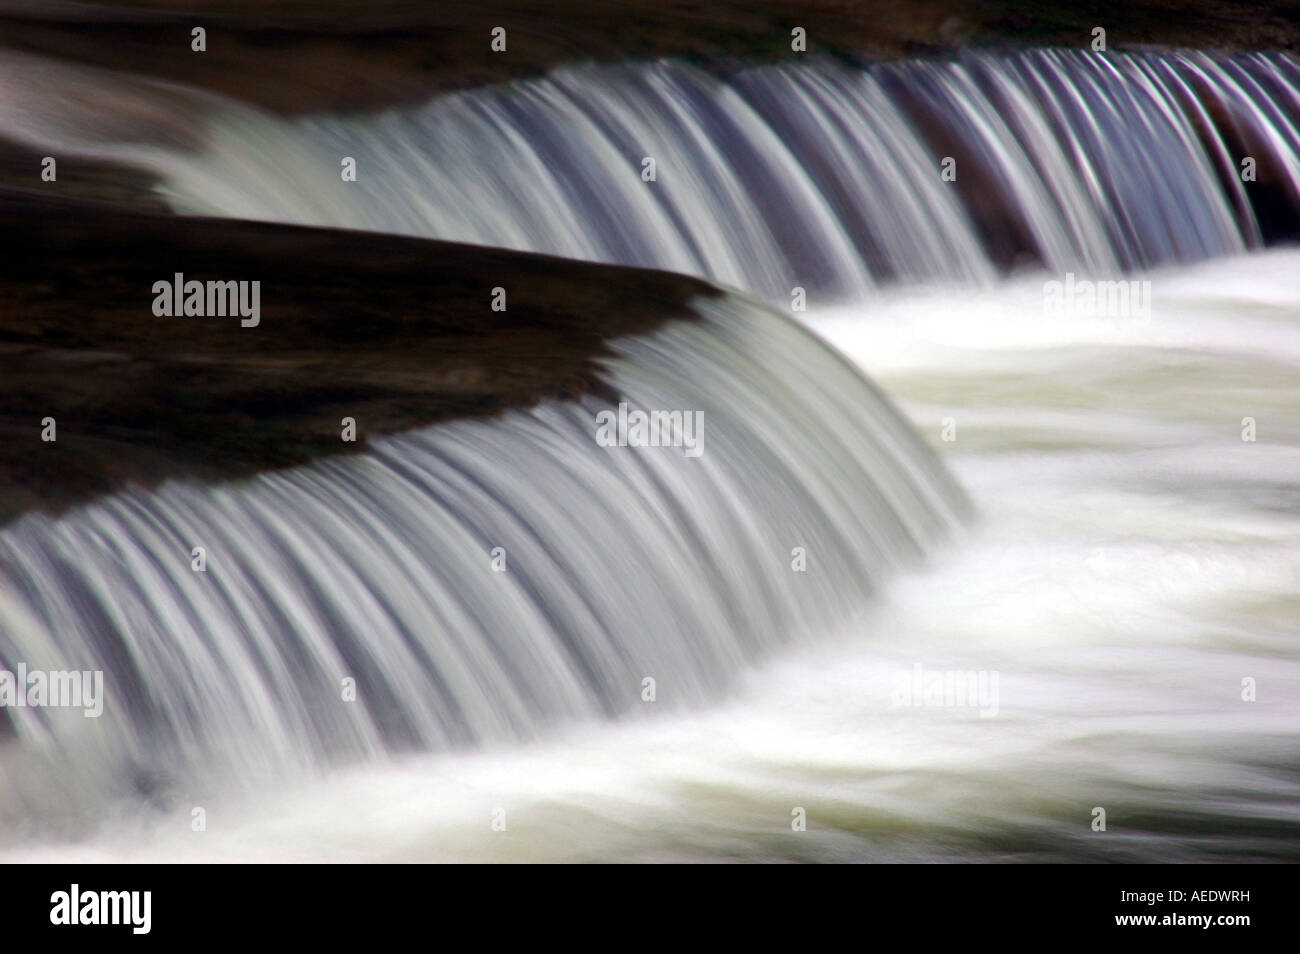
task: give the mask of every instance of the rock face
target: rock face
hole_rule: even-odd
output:
[[[0,229],[16,240],[0,266],[0,522],[33,507],[55,511],[95,495],[171,477],[229,478],[363,448],[367,437],[457,417],[482,415],[601,388],[597,365],[609,338],[652,330],[666,320],[689,318],[688,300],[717,293],[706,283],[679,276],[445,243],[370,234],[114,211],[104,207],[10,195],[0,198]],[[171,281],[178,271],[197,281],[260,281],[260,322],[244,328],[239,317],[156,317],[153,284]],[[344,417],[355,419],[357,441],[343,440]],[[493,311],[494,292],[503,288],[505,311]],[[48,418],[54,421],[53,441],[42,440]]]
[[[277,111],[372,108],[426,96],[434,89],[475,85],[537,73],[564,61],[663,57],[773,59],[802,55],[792,49],[792,29],[807,30],[807,52],[888,57],[947,53],[967,46],[1090,45],[1094,27],[1105,28],[1112,49],[1154,44],[1220,49],[1294,49],[1300,4],[1293,0],[1245,4],[1223,0],[1136,0],[1123,4],[1070,4],[1016,0],[626,0],[441,0],[437,4],[395,0],[360,3],[283,0],[138,0],[121,10],[107,4],[50,4],[28,0],[0,1],[0,45],[224,92]],[[492,30],[505,29],[506,50],[492,50]],[[192,50],[194,28],[206,30],[203,52]]]

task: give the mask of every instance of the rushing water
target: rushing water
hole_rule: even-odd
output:
[[[438,97],[424,107],[359,118],[313,117],[287,123],[240,107],[218,110],[207,132],[208,149],[153,160],[173,205],[187,211],[406,233],[693,273],[788,303],[795,285],[824,297],[860,298],[880,281],[986,283],[1001,266],[1033,260],[1053,270],[1101,274],[1238,252],[1261,243],[1261,226],[1240,176],[1240,158],[1251,156],[1273,202],[1293,210],[1300,204],[1300,65],[1291,56],[1220,58],[1195,53],[1104,57],[1053,50],[1004,59],[977,56],[952,64],[915,63],[862,70],[828,64],[747,70],[724,81],[675,63],[560,70],[547,79]],[[342,182],[340,156],[357,160],[357,181]],[[644,181],[646,158],[654,159],[654,181]],[[944,157],[953,159],[951,182],[942,177]]]
[[[793,860],[1079,859],[1165,861],[1295,857],[1300,854],[1300,652],[1300,507],[1300,252],[1282,251],[1154,274],[1152,319],[1139,325],[1042,317],[1040,275],[977,294],[909,294],[814,318],[814,323],[896,394],[972,496],[981,516],[930,568],[895,580],[863,614],[777,654],[713,706],[676,712],[633,710],[631,721],[573,726],[528,746],[496,744],[460,755],[398,757],[253,796],[194,795],[209,811],[209,831],[191,833],[188,800],[165,814],[119,820],[87,844],[14,850],[15,858],[522,860],[788,859]],[[896,680],[925,669],[998,672],[997,716],[981,717],[979,707],[900,707]],[[1241,417],[1258,421],[1258,441],[1241,441]],[[1107,808],[1107,833],[1089,830],[1095,807]],[[1258,680],[1257,702],[1241,701],[1242,678]],[[790,830],[792,808],[806,808],[808,831]],[[956,419],[956,441],[941,441],[944,417]],[[506,832],[489,827],[497,809],[505,809]]]
[[[102,717],[87,721],[79,710],[13,709],[35,765],[7,757],[5,794],[52,816],[64,796],[74,812],[126,793],[169,801],[196,776],[258,786],[278,771],[414,748],[424,750],[530,738],[560,722],[623,712],[639,704],[646,677],[663,707],[707,700],[761,653],[836,625],[858,612],[878,581],[916,559],[957,525],[966,503],[939,463],[867,381],[813,336],[770,308],[733,296],[696,304],[701,320],[673,324],[657,334],[618,342],[606,378],[632,412],[675,409],[701,415],[685,447],[607,447],[597,443],[597,415],[610,404],[594,397],[434,428],[380,442],[361,460],[339,459],[221,489],[186,486],[120,495],[55,521],[36,515],[0,532],[0,657],[9,669],[105,671],[111,699]],[[792,572],[796,547],[810,555],[815,573]],[[204,571],[193,568],[194,547],[204,549]],[[355,684],[356,703],[344,699],[344,679]]]
[[[201,151],[100,141],[85,148],[148,163],[178,210],[405,232],[690,271],[784,302],[795,285],[812,295],[805,323],[868,373],[913,423],[793,321],[739,296],[699,305],[703,319],[622,343],[607,375],[635,407],[704,410],[704,454],[597,447],[590,434],[597,403],[552,406],[390,439],[365,456],[219,488],[176,488],[104,501],[57,522],[32,517],[0,533],[0,645],[32,662],[94,659],[120,679],[133,703],[92,726],[28,714],[2,760],[9,858],[804,860],[998,859],[1235,860],[1300,857],[1300,251],[1262,246],[1295,236],[1300,71],[1292,57],[1038,54],[856,70],[829,65],[744,71],[723,81],[675,64],[574,69],[504,89],[467,91],[378,117],[278,120],[230,103],[206,103]],[[1048,308],[1044,285],[1070,271],[1150,282],[1150,310],[1070,314]],[[981,699],[913,698],[911,686],[941,674],[973,674]],[[202,538],[215,544],[207,577],[190,572],[188,549]],[[367,705],[339,704],[338,680],[355,673]],[[1249,189],[1236,172],[1248,153],[1267,182]],[[358,182],[339,179],[340,156],[358,159]],[[192,807],[208,810],[208,831],[190,831]],[[943,155],[957,157],[957,182],[940,179]],[[505,546],[508,570],[491,570],[493,546]],[[641,179],[641,157],[656,157],[656,181]]]

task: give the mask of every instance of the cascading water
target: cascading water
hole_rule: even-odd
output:
[[[94,721],[73,710],[17,709],[17,728],[36,764],[5,758],[6,795],[20,795],[51,813],[60,786],[69,800],[140,788],[166,799],[168,786],[200,777],[265,784],[272,767],[309,769],[318,762],[532,737],[556,722],[632,709],[650,677],[662,703],[705,701],[764,651],[851,619],[880,578],[914,561],[953,526],[965,504],[939,464],[869,384],[809,333],[761,305],[734,296],[696,304],[701,320],[679,322],[652,336],[617,341],[607,380],[634,412],[675,409],[703,415],[685,447],[610,448],[595,440],[600,399],[548,404],[488,422],[461,422],[379,442],[362,460],[332,461],[222,489],[180,485],[111,498],[58,520],[32,516],[0,532],[0,662],[44,671],[103,670],[115,704]],[[822,568],[815,578],[790,571],[796,547]],[[203,546],[207,569],[194,573],[189,554]],[[354,679],[357,703],[342,702],[344,679]]]
[[[510,858],[1096,858],[1102,860],[1269,859],[1300,854],[1295,724],[1296,485],[1300,290],[1294,250],[1244,255],[1300,236],[1300,63],[1291,55],[1041,52],[859,68],[830,63],[745,69],[720,78],[677,63],[564,68],[543,79],[448,94],[375,116],[280,119],[215,96],[135,89],[128,117],[166,115],[137,138],[114,126],[58,127],[19,96],[0,101],[16,136],[146,166],[175,210],[428,236],[695,273],[779,302],[808,288],[814,326],[880,379],[943,454],[986,517],[975,538],[937,567],[866,600],[879,574],[925,552],[963,510],[962,493],[873,388],[787,320],[740,297],[697,305],[703,318],[620,343],[606,378],[634,407],[703,410],[706,454],[691,460],[675,448],[611,454],[592,439],[595,398],[378,441],[369,454],[225,487],[176,487],[108,499],[56,521],[32,516],[0,532],[0,652],[53,668],[103,665],[134,704],[94,726],[56,712],[17,718],[23,752],[5,752],[6,808],[80,812],[100,791],[202,791],[341,761],[370,767],[280,790],[201,849],[241,857],[501,858],[481,819],[503,797],[528,819],[509,844]],[[708,714],[561,733],[540,746],[375,767],[385,751],[463,748],[636,708],[648,675],[665,701],[714,699],[726,683],[737,695]],[[1042,280],[1073,271],[1089,277],[1139,274],[1157,289],[1148,322],[1044,314]],[[916,668],[1002,673],[997,718],[947,708],[901,708],[890,691]],[[130,830],[100,840],[109,856],[192,857],[193,844],[168,836],[142,850]],[[811,633],[797,658],[748,674],[748,662]],[[1114,836],[1090,838],[1088,812],[1103,803],[1113,812]],[[809,805],[811,838],[789,839],[789,805]],[[402,829],[356,805],[401,803]],[[185,556],[200,543],[212,553],[207,576],[192,574]],[[792,548],[804,546],[818,573],[791,573]],[[352,676],[359,702],[339,703],[339,679]],[[356,182],[340,179],[342,158],[357,160]],[[510,571],[491,570],[500,545]]]
[[[1220,58],[1198,53],[1097,56],[1075,51],[1045,51],[1003,59],[973,55],[953,64],[918,63],[858,69],[832,64],[754,68],[722,80],[677,63],[562,69],[545,79],[440,96],[423,107],[358,118],[318,116],[287,122],[230,104],[214,109],[200,152],[151,152],[145,159],[164,179],[162,192],[179,211],[403,233],[698,274],[786,303],[796,285],[827,299],[859,299],[881,280],[987,284],[1004,266],[1038,263],[1050,271],[1103,274],[1240,252],[1263,242],[1258,217],[1240,176],[1244,156],[1269,171],[1271,203],[1300,209],[1300,64],[1290,55]],[[357,181],[341,182],[340,156],[357,159]],[[960,157],[953,182],[942,179],[944,157]]]

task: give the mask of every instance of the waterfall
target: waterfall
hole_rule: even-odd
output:
[[[0,532],[0,669],[104,671],[109,702],[101,719],[50,708],[11,710],[28,759],[6,755],[7,791],[53,812],[59,790],[69,801],[137,788],[164,798],[170,782],[197,777],[253,782],[271,773],[409,749],[430,750],[532,737],[559,722],[636,710],[649,677],[659,706],[706,701],[764,651],[851,620],[878,580],[913,561],[953,527],[965,504],[943,469],[869,382],[808,332],[765,306],[735,296],[696,303],[700,321],[675,321],[653,335],[618,340],[606,381],[633,410],[686,409],[703,414],[696,455],[681,447],[600,446],[595,422],[606,401],[549,402],[487,421],[463,421],[374,442],[371,452],[224,486],[174,485],[107,498],[57,520],[32,514]],[[193,570],[192,548],[204,548],[206,569]],[[344,679],[355,680],[356,702],[343,701]],[[796,571],[800,552],[817,572]]]
[[[752,68],[721,78],[675,62],[564,68],[543,79],[436,96],[424,106],[359,117],[316,116],[284,121],[229,102],[209,113],[202,149],[149,151],[146,162],[163,177],[162,192],[181,211],[402,233],[698,274],[788,304],[795,286],[827,299],[860,299],[883,281],[983,284],[1008,268],[1031,263],[1053,271],[1104,275],[1237,253],[1276,238],[1292,238],[1300,194],[1300,62],[1289,54],[1224,57],[1192,52],[1102,55],[1050,49],[1007,57],[968,55],[955,62],[918,62],[861,68],[826,62]],[[356,159],[356,182],[341,181],[341,157]],[[1243,182],[1242,160],[1255,163],[1255,182]],[[944,158],[953,158],[952,182],[943,178]]]
[[[715,701],[741,672],[778,649],[854,627],[882,579],[921,560],[960,525],[969,505],[945,467],[876,387],[818,336],[771,306],[804,288],[812,305],[886,299],[883,286],[924,285],[945,295],[993,284],[1019,268],[1101,275],[1204,261],[1295,238],[1300,196],[1300,61],[1293,56],[1158,52],[1102,55],[1052,50],[879,65],[816,60],[711,73],[680,62],[572,66],[505,86],[446,92],[378,114],[279,117],[210,93],[105,83],[93,125],[48,108],[58,84],[14,75],[0,93],[0,124],[13,138],[144,167],[175,212],[394,233],[689,273],[732,287],[648,334],[615,340],[594,393],[372,440],[367,452],[224,484],[175,483],[108,496],[55,519],[34,513],[0,529],[0,669],[103,671],[108,704],[98,720],[68,708],[11,708],[0,722],[0,821],[85,822],[119,799],[174,805],[182,793],[245,786],[407,752],[444,752],[534,739],[569,723]],[[703,449],[601,445],[598,416],[621,405],[629,411],[700,414]],[[1053,398],[1052,413],[1112,387],[1110,379]],[[1225,411],[1229,435],[1248,412]],[[1034,394],[1004,417],[1021,422]],[[943,383],[969,369],[943,364]]]

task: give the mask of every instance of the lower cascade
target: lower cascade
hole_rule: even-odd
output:
[[[697,419],[689,447],[598,440],[608,403],[591,395],[575,403],[553,401],[486,421],[461,421],[375,442],[369,453],[224,486],[172,485],[108,498],[60,519],[32,515],[0,532],[0,667],[22,660],[30,671],[102,672],[108,704],[97,719],[69,707],[8,709],[21,749],[0,758],[8,801],[95,798],[141,788],[164,799],[170,786],[201,776],[254,783],[268,774],[409,749],[428,750],[531,737],[559,722],[628,712],[651,696],[669,705],[707,701],[763,652],[853,618],[878,580],[913,561],[958,524],[966,503],[942,467],[872,385],[810,333],[764,305],[733,295],[697,303],[698,320],[674,321],[652,335],[618,340],[604,370],[628,417],[688,408]]]

